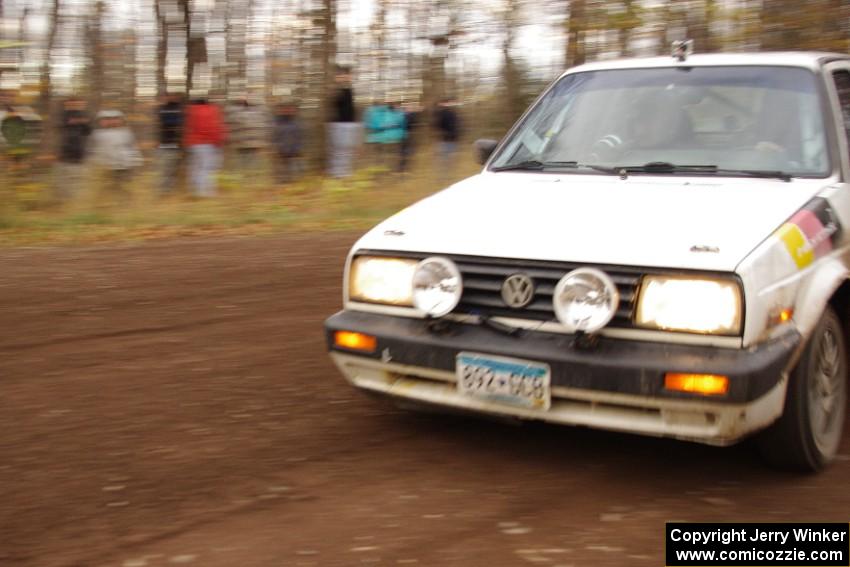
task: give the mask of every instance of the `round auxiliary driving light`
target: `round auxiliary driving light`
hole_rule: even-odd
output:
[[[452,311],[459,302],[462,292],[462,278],[460,272],[452,261],[445,258],[431,257],[423,260],[416,266],[413,276],[413,286],[412,297],[415,308],[427,315],[433,317],[441,317]]]
[[[553,296],[553,305],[556,316],[569,332],[583,332],[592,333],[602,328],[613,318],[619,303],[619,294],[616,286],[609,276],[599,270],[591,268],[580,268],[566,274],[557,284]]]

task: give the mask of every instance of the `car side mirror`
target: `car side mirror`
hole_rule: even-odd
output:
[[[477,159],[480,164],[485,164],[498,145],[500,141],[489,139],[479,139],[474,144],[476,151]]]

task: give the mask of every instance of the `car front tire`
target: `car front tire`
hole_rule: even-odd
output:
[[[832,307],[827,307],[789,379],[783,414],[780,419],[758,437],[760,451],[767,461],[781,468],[811,472],[820,470],[830,463],[837,454],[841,442],[847,403],[847,362],[844,330]]]

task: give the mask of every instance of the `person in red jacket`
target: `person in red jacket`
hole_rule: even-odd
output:
[[[204,99],[195,99],[186,111],[184,134],[184,146],[188,149],[190,156],[190,176],[194,195],[200,197],[213,197],[216,193],[215,173],[221,162],[221,149],[226,137],[226,130],[220,109]]]

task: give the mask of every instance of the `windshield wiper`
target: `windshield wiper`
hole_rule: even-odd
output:
[[[616,168],[607,166],[591,164],[579,164],[578,167],[583,168],[590,169],[611,175],[623,174],[621,168]]]
[[[765,178],[776,178],[788,182],[792,179],[792,175],[786,172],[774,170],[723,169],[715,165],[680,165],[667,162],[650,162],[640,166],[626,166],[611,168],[623,174],[633,173],[678,174],[705,174],[735,176],[743,176]]]
[[[778,170],[757,170],[735,169],[717,169],[715,173],[719,175],[756,177],[761,178],[775,178],[786,182],[790,182],[793,176],[790,173]]]
[[[562,168],[575,168],[580,165],[574,161],[551,161],[527,160],[520,162],[491,168],[491,171],[496,172],[518,170],[540,170]]]

